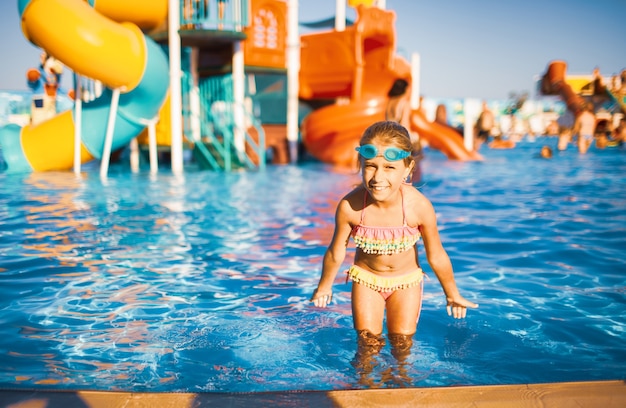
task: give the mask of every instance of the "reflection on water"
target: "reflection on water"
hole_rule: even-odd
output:
[[[447,318],[442,291],[432,279],[425,284],[424,305],[416,335],[411,342],[360,347],[350,316],[350,286],[338,277],[334,304],[327,310],[313,309],[308,301],[319,276],[322,257],[332,233],[335,204],[359,179],[356,175],[335,172],[321,164],[270,167],[264,172],[236,173],[187,173],[185,177],[134,175],[118,167],[104,184],[96,174],[47,173],[20,176],[0,174],[0,350],[0,383],[1,387],[171,391],[262,391],[521,383],[625,378],[626,313],[623,281],[626,214],[626,152],[613,149],[581,156],[567,150],[550,160],[531,159],[539,146],[524,144],[512,151],[486,151],[485,163],[451,163],[434,151],[426,158],[420,187],[436,206],[443,241],[455,266],[458,283],[466,295],[482,305],[463,322]]]
[[[413,383],[409,374],[409,366],[406,360],[410,355],[413,344],[413,337],[400,334],[389,334],[388,336],[391,349],[391,354],[395,359],[392,364],[387,365],[383,367],[384,362],[380,358],[380,353],[385,346],[386,342],[383,336],[376,336],[365,330],[357,331],[357,350],[353,362],[358,378],[359,384],[367,388],[402,387],[410,387]],[[376,381],[376,371],[380,371],[380,380]]]

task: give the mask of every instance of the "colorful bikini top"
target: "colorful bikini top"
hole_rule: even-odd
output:
[[[407,225],[402,191],[401,189],[402,200],[403,220],[403,225],[399,227],[369,226],[364,225],[365,208],[367,197],[367,191],[365,191],[363,208],[361,215],[360,223],[354,226],[351,233],[356,247],[369,254],[386,255],[394,254],[406,251],[413,247],[421,237],[419,227],[412,227]]]

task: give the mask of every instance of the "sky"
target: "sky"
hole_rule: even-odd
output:
[[[397,52],[408,59],[414,52],[420,55],[420,83],[422,96],[437,98],[464,98],[507,99],[512,94],[528,93],[534,95],[535,81],[545,70],[550,61],[562,60],[568,63],[568,74],[589,74],[598,66],[603,75],[610,76],[626,68],[626,37],[625,32],[626,0],[386,0],[386,8],[396,13]],[[27,90],[25,75],[28,69],[38,64],[40,51],[26,40],[21,33],[16,1],[2,0],[0,7],[0,90]],[[298,4],[300,21],[307,22],[334,17],[336,0],[300,0]],[[67,70],[62,81],[64,87],[71,88],[72,74]],[[355,18],[354,9],[348,8],[348,18]]]

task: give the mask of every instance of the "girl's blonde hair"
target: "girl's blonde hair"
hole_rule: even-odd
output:
[[[370,144],[375,140],[381,144],[392,145],[401,149],[412,153],[412,154],[403,159],[406,166],[409,168],[414,161],[413,154],[413,145],[408,131],[405,127],[398,123],[393,121],[380,121],[372,124],[364,131],[359,143],[360,146]]]

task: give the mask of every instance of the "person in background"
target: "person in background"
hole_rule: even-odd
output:
[[[488,142],[495,124],[495,120],[493,112],[489,108],[486,101],[482,101],[482,111],[477,120],[475,127],[475,137],[474,150],[479,150],[480,146],[484,143]]]
[[[594,133],[595,146],[599,149],[603,149],[608,146],[612,135],[614,130],[612,124],[612,118],[610,113],[605,111],[603,112],[596,112],[596,121]]]
[[[621,91],[622,87],[621,77],[618,75],[613,75],[611,79],[611,84],[610,88],[613,93],[617,93],[618,95]]]
[[[540,152],[540,156],[541,158],[550,159],[553,157],[553,152],[551,148],[547,145],[543,145]]]
[[[30,89],[36,93],[33,97],[31,105],[31,124],[35,125],[41,122],[48,120],[56,115],[56,108],[58,88],[60,87],[61,77],[63,72],[64,66],[61,62],[50,55],[46,51],[42,51],[40,55],[40,64],[38,68],[29,70],[27,74],[27,83]]]
[[[391,88],[388,92],[388,100],[385,111],[385,120],[397,122],[406,128],[410,130],[410,117],[411,113],[410,100],[410,86],[407,80],[401,78],[395,80]],[[423,150],[421,145],[421,141],[417,132],[410,132],[411,140],[413,147],[413,157],[416,163],[411,178],[412,181],[419,181],[421,178],[421,168],[419,164],[423,156]],[[420,106],[422,106],[423,99],[420,99]]]
[[[564,126],[560,128],[558,138],[557,145],[557,150],[562,151],[566,150],[571,140],[572,136],[572,129],[569,127]]]
[[[621,87],[618,93],[618,95],[622,97],[626,97],[626,69],[623,69],[620,74],[620,81]]]
[[[506,139],[503,138],[502,135],[498,135],[494,137],[494,139],[487,145],[491,149],[510,149],[515,147],[516,146],[516,142],[510,138]]]
[[[181,29],[189,30],[202,28],[207,21],[209,16],[209,0],[186,0],[184,7],[184,22],[181,26]]]
[[[401,124],[406,127],[409,122],[410,111],[409,90],[409,82],[403,78],[395,80],[387,94],[388,100],[385,111],[385,120],[393,121]]]
[[[221,30],[223,29],[224,20],[226,7],[228,0],[217,0],[218,12],[218,29]]]
[[[347,279],[352,281],[352,303],[353,323],[357,334],[359,350],[367,349],[376,354],[385,344],[382,336],[384,317],[393,355],[406,355],[411,347],[422,305],[423,280],[424,276],[418,260],[417,243],[422,238],[428,262],[437,277],[445,295],[448,315],[458,319],[466,317],[467,308],[477,308],[478,305],[462,297],[456,285],[452,264],[441,242],[435,211],[431,202],[415,188],[405,183],[415,165],[409,133],[406,128],[394,121],[382,121],[370,125],[363,134],[358,149],[362,183],[342,198],[336,209],[334,234],[324,256],[321,277],[311,299],[315,306],[325,308],[331,303],[333,295],[332,288],[339,270],[345,258],[350,237],[354,240],[356,251],[354,263],[347,272]]]
[[[546,127],[544,136],[558,136],[559,132],[559,125],[557,121],[556,120],[552,120]]]
[[[599,67],[595,67],[592,74],[593,78],[593,94],[595,95],[604,94],[606,87],[604,80],[600,72],[600,71]]]
[[[593,110],[593,106],[590,102],[586,102],[581,113],[576,117],[572,134],[578,136],[578,149],[581,154],[586,154],[594,138],[594,135],[596,120]]]
[[[622,145],[626,144],[626,118],[622,117],[617,127],[615,128],[613,136],[613,140],[616,144],[621,146]]]
[[[447,126],[449,126],[447,115],[447,109],[445,104],[438,104],[436,108],[434,123],[438,123]]]
[[[597,136],[595,140],[595,145],[597,149],[604,149],[609,145],[609,141],[605,134],[601,134]]]
[[[216,20],[214,19],[210,20],[209,5],[209,0],[185,0],[183,10],[184,22],[181,26],[181,29],[187,30],[207,28],[208,24],[214,24]],[[217,0],[217,28],[222,31],[224,21],[226,8],[228,0]]]

